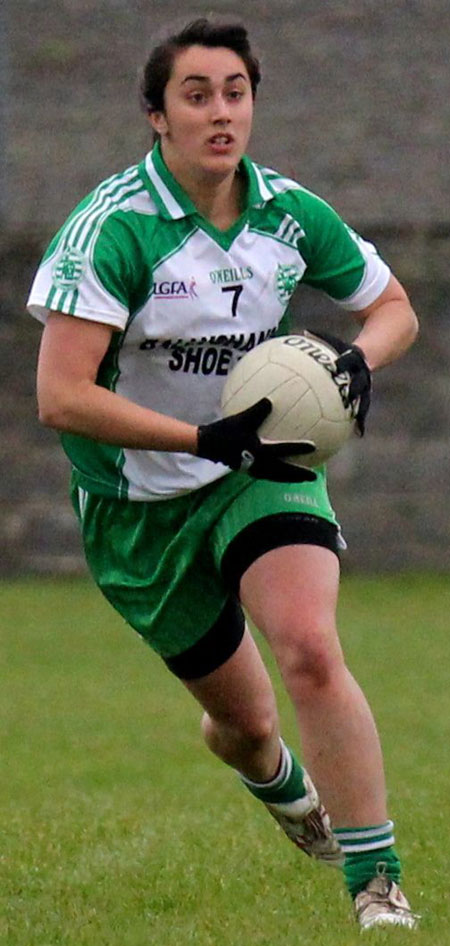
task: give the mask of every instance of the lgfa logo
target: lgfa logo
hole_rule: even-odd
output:
[[[196,288],[196,280],[192,276],[188,284],[182,280],[177,280],[171,281],[167,280],[153,283],[152,291],[152,295],[156,298],[164,300],[187,299],[193,299],[199,297]]]

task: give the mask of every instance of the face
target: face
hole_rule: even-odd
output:
[[[187,174],[215,175],[222,177],[233,173],[247,147],[252,125],[253,101],[250,80],[244,62],[236,53],[226,48],[211,48],[195,45],[180,52],[175,58],[171,76],[166,86],[164,112],[151,113],[150,119],[153,126],[160,135],[163,154],[169,167],[175,175],[182,178]]]

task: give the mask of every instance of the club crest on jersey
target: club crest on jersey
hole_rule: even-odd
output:
[[[79,284],[83,275],[85,264],[85,257],[82,252],[77,249],[72,247],[65,250],[59,257],[54,264],[52,272],[52,280],[54,287],[67,291],[75,289]]]
[[[297,286],[302,274],[298,266],[294,264],[287,265],[279,264],[275,273],[275,288],[277,296],[280,302],[285,304],[289,301]]]
[[[199,297],[196,288],[196,280],[192,276],[188,282],[183,280],[164,280],[153,283],[152,291],[152,295],[156,298],[164,300],[187,299],[193,299]]]

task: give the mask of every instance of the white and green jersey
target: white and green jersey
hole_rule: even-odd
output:
[[[373,247],[348,228],[326,203],[296,183],[243,157],[240,170],[247,183],[246,210],[227,232],[219,231],[202,217],[166,167],[157,144],[142,163],[104,181],[74,210],[47,250],[34,281],[29,300],[29,311],[43,322],[50,310],[110,325],[116,329],[98,374],[98,383],[143,406],[195,425],[219,418],[221,390],[228,372],[245,352],[272,336],[289,330],[284,320],[291,296],[300,281],[322,290],[349,310],[359,310],[376,300],[388,282],[390,272]],[[187,454],[126,449],[98,443],[78,435],[62,434],[62,443],[77,473],[80,486],[94,493],[137,500],[158,500],[197,488],[227,473],[226,467]]]

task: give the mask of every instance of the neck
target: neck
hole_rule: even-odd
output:
[[[213,174],[192,169],[178,161],[164,149],[163,156],[167,167],[189,197],[201,215],[219,229],[228,229],[239,217],[242,211],[241,207],[243,187],[242,179],[235,169],[223,175]]]

